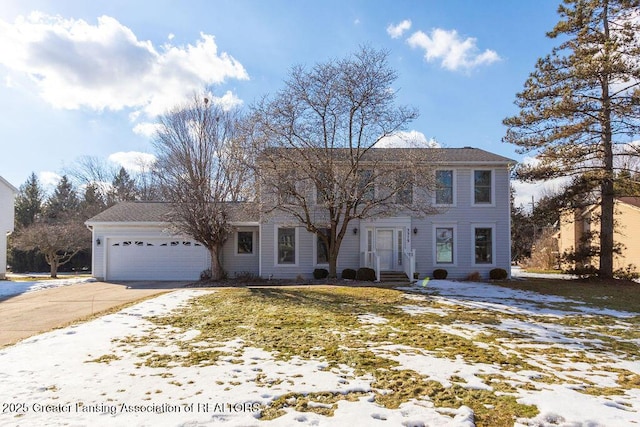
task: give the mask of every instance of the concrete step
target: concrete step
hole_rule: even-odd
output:
[[[394,283],[396,282],[401,283],[405,283],[409,282],[409,279],[405,273],[403,272],[386,271],[380,273],[380,281],[387,283],[391,282]]]

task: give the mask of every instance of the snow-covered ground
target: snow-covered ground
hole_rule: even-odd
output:
[[[327,363],[296,358],[284,362],[263,349],[246,346],[238,338],[217,349],[236,353],[210,366],[159,368],[140,363],[142,353],[157,351],[164,354],[181,351],[179,343],[197,339],[200,331],[194,330],[178,333],[170,328],[159,328],[145,317],[168,313],[209,290],[185,289],[163,295],[98,319],[33,337],[13,346],[0,349],[0,426],[71,425],[113,426],[199,426],[203,425],[262,426],[474,426],[474,412],[467,407],[437,409],[429,400],[413,400],[394,410],[381,407],[372,400],[371,378],[355,375],[350,367],[328,368]],[[491,363],[468,363],[461,356],[455,359],[441,358],[419,349],[396,345],[379,345],[371,348],[375,353],[399,362],[402,369],[411,369],[448,387],[453,378],[462,378],[469,389],[491,390],[492,386],[483,379],[483,375],[502,375],[513,383],[519,403],[537,405],[541,413],[536,418],[516,420],[515,426],[538,426],[595,427],[640,425],[640,389],[632,388],[623,393],[604,396],[581,393],[577,390],[587,384],[603,387],[614,387],[620,370],[640,374],[640,355],[625,355],[602,346],[598,354],[589,354],[591,364],[558,357],[552,364],[543,355],[533,356],[527,361],[535,370],[513,372]],[[581,327],[564,326],[559,320],[566,316],[615,316],[618,328],[633,327],[626,321],[634,314],[611,311],[602,312],[575,301],[478,283],[431,280],[425,287],[420,283],[407,289],[406,302],[400,307],[410,316],[429,311],[445,317],[453,307],[501,314],[504,321],[492,328],[508,332],[519,331],[529,337],[521,343],[504,341],[504,351],[520,352],[522,346],[559,349],[558,355],[579,354],[593,337],[575,338]],[[257,407],[290,392],[309,393],[314,391],[353,392],[370,393],[355,401],[340,400],[332,417],[287,408],[286,414],[269,422],[256,419]],[[482,324],[450,323],[426,326],[475,340],[485,332]],[[357,316],[363,327],[375,328],[386,324],[386,319],[373,313]],[[125,337],[143,337],[150,334],[156,337],[145,347],[127,348]],[[566,379],[566,383],[535,382],[535,386],[521,388],[546,373]],[[479,339],[477,345],[487,345]]]
[[[88,277],[84,277],[64,278],[62,277],[58,279],[46,279],[40,280],[36,279],[30,280],[4,280],[0,281],[0,298],[36,291],[74,284],[95,281],[95,279]],[[21,277],[18,275],[12,275],[12,277]],[[32,274],[28,276],[32,279]],[[47,275],[43,277],[48,277],[48,273]]]

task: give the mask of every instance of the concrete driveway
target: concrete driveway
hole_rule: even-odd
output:
[[[110,310],[125,304],[184,287],[185,282],[134,282],[122,283],[88,282],[27,293],[0,299],[0,347],[12,344],[31,336],[65,326],[69,324]]]

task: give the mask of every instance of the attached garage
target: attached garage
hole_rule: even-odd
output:
[[[92,275],[99,280],[114,281],[198,281],[201,272],[210,268],[210,255],[206,248],[191,237],[179,234],[169,221],[171,205],[161,202],[122,202],[109,208],[84,223],[92,230]],[[236,221],[230,223],[234,230],[223,247],[221,255],[224,268],[231,277],[248,273],[259,275],[259,225],[245,205],[232,203],[229,210]],[[244,236],[244,240],[238,239],[239,234]]]
[[[111,280],[198,280],[201,272],[210,266],[208,251],[200,244],[192,240],[187,240],[171,238],[124,238],[106,238],[106,264],[106,279]]]

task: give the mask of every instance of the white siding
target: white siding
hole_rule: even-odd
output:
[[[8,186],[0,178],[0,280],[5,278],[6,273],[7,251],[7,234],[12,232],[14,228],[14,198],[15,196],[14,189]]]

